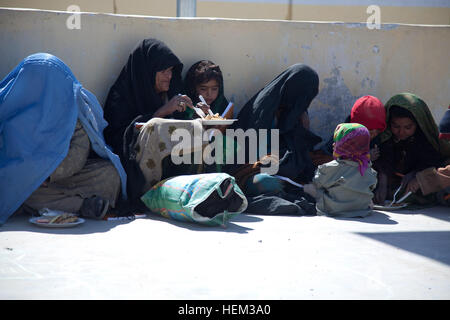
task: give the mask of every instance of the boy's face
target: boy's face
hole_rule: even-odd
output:
[[[210,105],[217,99],[219,92],[219,83],[214,79],[211,80],[207,82],[203,83],[202,83],[196,86],[196,91],[198,95],[202,95],[208,105]]]
[[[411,119],[406,117],[404,118],[392,118],[390,122],[391,131],[395,138],[399,140],[404,140],[410,137],[415,133],[416,129],[416,123]]]

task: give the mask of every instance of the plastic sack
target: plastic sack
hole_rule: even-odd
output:
[[[248,205],[246,197],[236,183],[234,177],[224,173],[210,173],[208,174],[184,175],[170,178],[163,180],[155,185],[141,197],[142,202],[153,212],[160,214],[164,217],[186,222],[194,222],[207,225],[214,226],[218,225],[225,226],[230,219],[244,211]]]

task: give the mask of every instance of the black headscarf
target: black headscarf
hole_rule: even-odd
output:
[[[245,104],[238,116],[236,127],[241,128],[245,130],[249,128],[260,129],[271,129],[275,115],[280,105],[282,105],[286,108],[282,114],[277,128],[280,129],[280,134],[289,131],[298,125],[298,120],[301,114],[307,110],[311,102],[318,93],[319,78],[316,72],[308,66],[303,64],[296,64],[291,66],[283,72],[262,89]]]
[[[162,106],[164,102],[154,89],[156,73],[173,66],[171,82],[167,96],[168,100],[182,91],[182,85],[181,74],[183,65],[178,58],[163,42],[156,39],[145,39],[140,43],[130,55],[118,78],[110,90],[105,103],[104,111],[104,115],[109,124],[104,131],[105,140],[112,148],[115,153],[122,155],[123,135],[125,130],[136,117],[141,116],[140,120],[145,121],[151,119],[156,110]]]
[[[319,79],[317,72],[305,64],[296,64],[291,66],[279,75],[247,102],[240,112],[234,128],[241,128],[245,130],[250,128],[257,129],[270,129],[275,128],[279,129],[280,139],[280,165],[278,174],[303,182],[311,181],[315,168],[309,156],[309,151],[323,139],[303,127],[299,119],[303,112],[307,111],[312,101],[318,93]],[[280,106],[284,107],[276,126],[274,126],[274,120]]]

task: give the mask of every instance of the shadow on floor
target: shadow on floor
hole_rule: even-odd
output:
[[[392,220],[390,216],[380,211],[374,210],[373,211],[370,216],[364,217],[359,217],[347,218],[339,217],[333,218],[337,220],[352,221],[356,221],[364,223],[379,224],[383,224],[387,225],[398,224],[398,222],[394,220]]]
[[[182,227],[194,231],[203,231],[226,232],[242,233],[246,233],[254,229],[241,226],[235,223],[238,222],[259,222],[264,220],[258,217],[252,216],[245,214],[240,214],[231,219],[226,225],[225,227],[219,226],[211,226],[203,225],[198,223],[190,222],[184,222],[176,220],[163,217],[157,214],[147,213],[147,219],[155,220],[169,223],[178,227]]]
[[[109,221],[85,219],[85,222],[79,225],[67,228],[51,228],[38,226],[29,222],[31,215],[24,213],[16,213],[8,219],[4,225],[0,226],[0,232],[8,231],[34,232],[52,234],[61,234],[65,235],[69,234],[76,235],[99,233],[106,232],[117,226],[133,222],[135,219],[131,219],[116,221]]]
[[[34,232],[52,234],[61,234],[65,235],[69,234],[76,235],[107,232],[117,226],[134,222],[137,219],[132,219],[112,221],[102,221],[87,219],[86,218],[84,223],[70,228],[51,228],[38,226],[29,222],[30,215],[23,213],[12,215],[4,225],[0,227],[0,232],[5,231],[17,231]],[[246,233],[254,229],[241,226],[234,222],[259,222],[264,220],[261,218],[242,214],[238,215],[228,222],[225,227],[219,226],[208,226],[195,223],[183,222],[171,219],[168,219],[157,214],[152,214],[151,212],[147,212],[147,217],[138,219],[145,219],[169,223],[175,226],[185,228],[194,231],[206,231],[225,232]]]
[[[445,264],[450,265],[450,231],[418,231],[416,232],[392,232],[370,233],[356,233],[358,234],[396,247],[411,252],[430,258]]]

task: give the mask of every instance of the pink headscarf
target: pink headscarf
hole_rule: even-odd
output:
[[[334,146],[333,159],[345,159],[357,162],[359,165],[359,169],[362,176],[369,165],[370,159],[370,133],[366,127],[357,123],[342,123],[337,126],[335,130],[333,139],[335,143]]]

